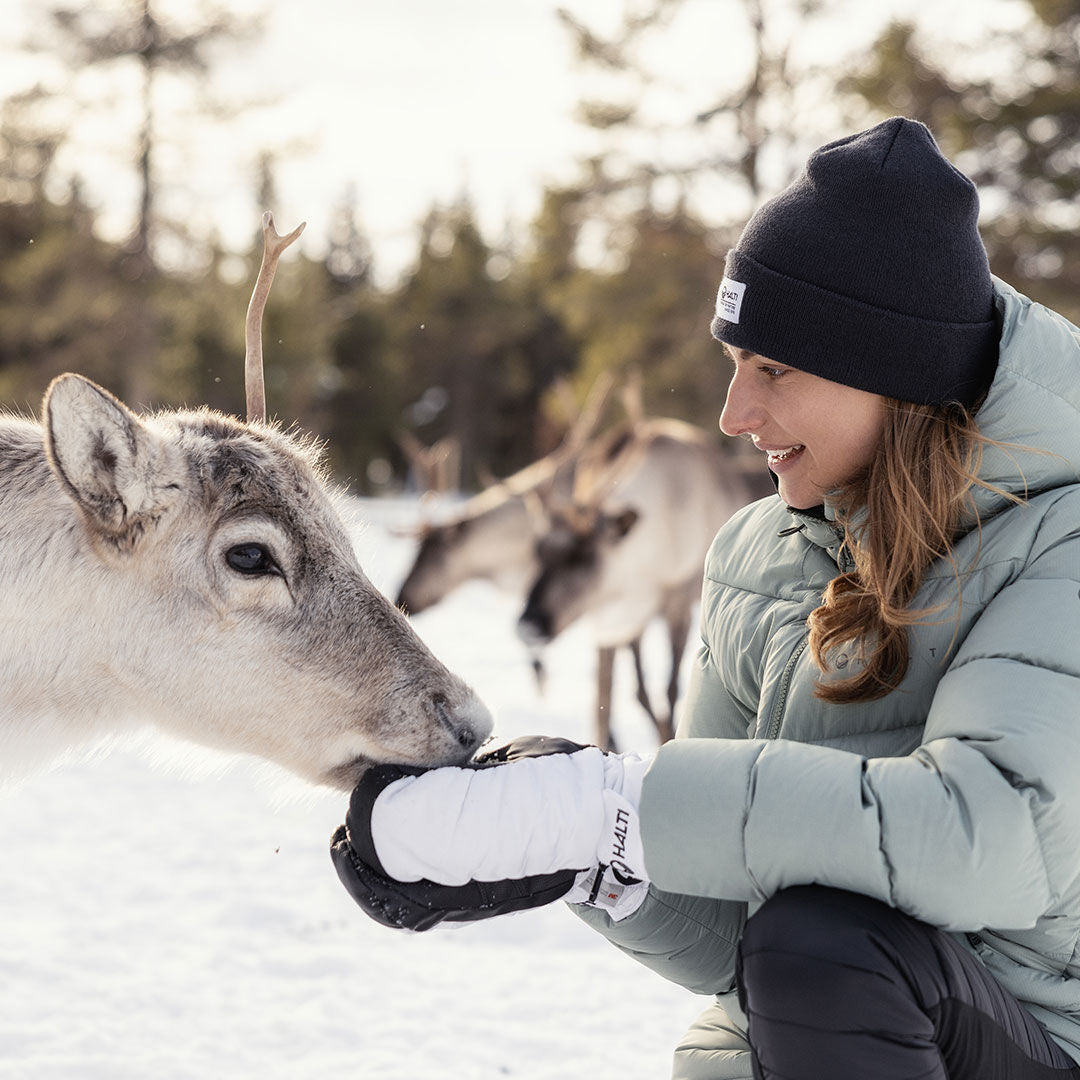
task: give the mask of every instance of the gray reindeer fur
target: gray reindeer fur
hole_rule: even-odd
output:
[[[314,445],[262,423],[245,423],[207,409],[138,417],[108,392],[80,376],[64,375],[53,383],[44,399],[42,424],[14,416],[0,417],[0,645],[0,779],[13,779],[67,749],[146,722],[195,742],[270,759],[311,781],[348,790],[371,760],[434,765],[464,761],[490,733],[491,717],[469,688],[429,653],[400,612],[372,586],[360,567]],[[237,572],[229,552],[256,545],[273,560],[266,573]]]

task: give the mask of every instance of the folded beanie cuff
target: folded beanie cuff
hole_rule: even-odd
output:
[[[736,303],[718,301],[710,331],[718,340],[789,366],[855,388],[916,404],[975,403],[992,378],[998,351],[998,330],[991,304],[987,319],[971,323],[943,322],[881,308],[771,269],[737,249],[729,252],[721,293],[735,294]]]

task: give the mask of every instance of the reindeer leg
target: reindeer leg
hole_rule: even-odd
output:
[[[542,656],[539,652],[534,652],[531,657],[531,666],[533,671],[537,692],[539,695],[543,696],[546,689],[546,671]]]
[[[628,644],[633,656],[637,683],[637,699],[655,726],[659,729],[660,725],[651,704],[646,685],[641,650],[641,638],[639,637]]]
[[[611,734],[610,725],[614,661],[615,650],[611,647],[599,647],[597,657],[597,712],[596,716],[597,744],[600,748],[612,752],[616,750],[615,742]]]
[[[675,593],[669,600],[665,607],[665,621],[667,625],[671,650],[671,669],[667,692],[669,710],[667,720],[662,726],[658,724],[658,732],[662,742],[674,738],[674,723],[675,707],[678,699],[681,665],[690,631],[692,609],[698,591],[696,581],[686,588]]]

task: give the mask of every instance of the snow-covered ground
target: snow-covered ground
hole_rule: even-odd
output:
[[[152,736],[64,764],[0,795],[0,1079],[129,1080],[361,1078],[365,1080],[566,1080],[573,1077],[667,1078],[672,1046],[706,1002],[640,968],[586,928],[562,904],[465,928],[412,935],[387,930],[368,920],[339,885],[329,859],[327,839],[346,811],[346,798],[249,759],[226,758]],[[573,627],[548,651],[548,687],[541,697],[513,629],[517,605],[488,586],[477,582],[415,619],[415,626],[436,654],[474,686],[495,714],[497,737],[542,732],[589,740],[594,653],[587,628]],[[412,542],[394,531],[416,519],[416,502],[362,502],[357,547],[370,578],[392,596],[411,560]],[[633,700],[629,662],[617,665],[614,727],[626,749],[655,745],[650,725]],[[657,702],[663,699],[665,644],[657,627],[644,643]]]

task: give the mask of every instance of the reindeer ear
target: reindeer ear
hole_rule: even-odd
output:
[[[53,471],[82,510],[91,526],[121,547],[131,547],[169,500],[168,490],[178,487],[167,474],[167,454],[159,439],[119,400],[83,376],[64,374],[55,379],[46,392],[43,404],[46,452]]]

